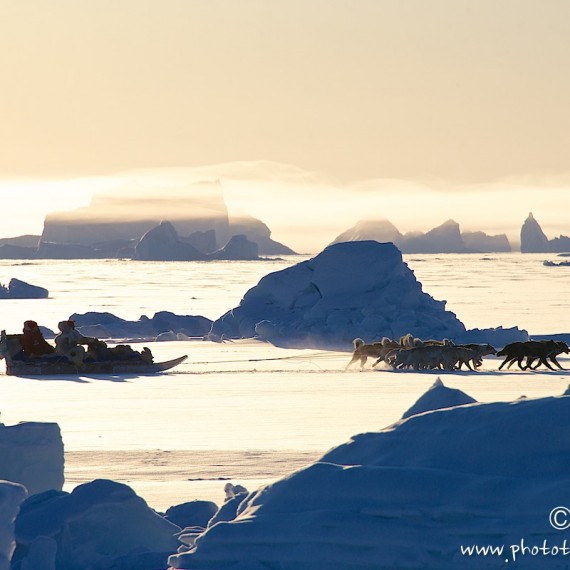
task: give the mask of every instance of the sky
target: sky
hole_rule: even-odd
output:
[[[563,231],[566,226],[559,220],[569,186],[570,110],[570,3],[565,0],[120,0],[20,0],[0,0],[0,78],[0,191],[3,202],[13,204],[15,215],[1,223],[0,236],[40,231],[45,210],[71,208],[88,202],[92,193],[111,186],[119,191],[130,173],[162,170],[169,179],[173,171],[223,173],[228,200],[245,211],[252,203],[283,236],[283,217],[288,216],[292,234],[299,235],[297,225],[326,214],[333,237],[354,223],[353,209],[370,214],[370,195],[386,206],[386,193],[402,189],[406,215],[397,220],[392,207],[377,216],[425,230],[452,217],[463,223],[497,225],[501,221],[471,206],[479,197],[492,206],[491,192],[507,187],[504,227],[520,224],[519,208],[529,211],[542,205],[552,231]],[[411,187],[430,197],[428,210],[412,198]]]

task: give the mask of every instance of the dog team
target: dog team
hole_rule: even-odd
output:
[[[482,364],[482,357],[489,355],[505,356],[505,359],[499,367],[500,371],[507,363],[507,370],[516,362],[521,370],[529,369],[534,370],[542,364],[551,370],[554,370],[550,362],[563,369],[555,357],[561,354],[570,352],[568,345],[564,341],[547,340],[516,342],[507,345],[499,352],[489,344],[468,344],[456,345],[450,339],[436,340],[423,340],[416,338],[410,333],[396,340],[385,337],[379,342],[368,344],[359,338],[353,339],[354,349],[352,357],[345,369],[349,368],[355,362],[359,361],[362,370],[369,358],[376,358],[373,367],[384,361],[394,369],[435,370],[460,370],[464,364],[471,371],[477,370]]]

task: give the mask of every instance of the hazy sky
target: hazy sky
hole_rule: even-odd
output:
[[[567,213],[570,209],[570,0],[48,0],[0,0],[0,195],[13,214],[1,221],[0,236],[40,231],[45,211],[84,205],[95,190],[127,188],[135,170],[138,182],[148,168],[172,180],[174,166],[180,178],[221,177],[229,204],[264,219],[282,241],[308,239],[323,245],[363,217],[390,218],[401,230],[428,229],[450,217],[479,229],[515,232],[530,209],[554,232],[570,232]]]
[[[331,175],[343,181],[370,178],[429,178],[477,181],[530,173],[556,174],[568,171],[570,140],[570,1],[561,0],[0,0],[0,177],[103,174],[134,168],[201,165],[241,160],[272,160]]]

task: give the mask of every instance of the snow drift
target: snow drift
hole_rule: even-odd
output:
[[[517,568],[561,568],[568,562],[559,556],[515,552],[510,545],[561,545],[566,535],[553,528],[548,519],[553,508],[569,503],[570,470],[570,398],[562,396],[508,403],[474,404],[413,415],[379,432],[358,435],[347,443],[330,451],[318,462],[248,496],[239,507],[236,520],[211,526],[188,552],[170,556],[169,563],[176,569],[275,568],[282,570],[336,570],[409,568],[452,569],[463,567],[494,568],[505,565],[505,559],[517,562]],[[463,548],[473,545],[503,545],[502,556],[469,556]]]
[[[178,542],[174,535],[181,529],[157,514],[127,485],[107,480],[97,480],[76,487],[72,493],[52,491],[32,496],[22,504],[20,513],[16,520],[15,529],[17,548],[14,554],[14,567],[23,569],[35,558],[52,557],[52,566],[58,570],[83,570],[111,568],[146,570],[164,567],[169,552],[176,550]]]
[[[76,327],[83,335],[103,339],[143,338],[149,341],[164,333],[173,333],[174,341],[181,334],[183,338],[192,337],[202,337],[208,333],[211,327],[212,321],[202,316],[186,315],[179,315],[166,311],[161,311],[154,314],[152,318],[142,315],[138,321],[129,321],[108,312],[89,312],[82,314],[73,313],[70,317],[75,323]]]
[[[0,424],[0,478],[23,484],[30,495],[52,489],[62,490],[64,479],[64,454],[63,443],[59,426],[55,423],[24,422],[19,424],[8,426]]]
[[[314,258],[266,276],[253,288],[246,293],[239,306],[226,313],[212,324],[211,339],[258,337],[280,346],[348,349],[356,336],[368,342],[384,337],[397,338],[409,333],[421,338],[447,338],[464,341],[470,338],[464,326],[454,313],[445,310],[445,301],[439,301],[422,291],[422,286],[402,258],[401,252],[391,243],[379,243],[372,240],[331,245]],[[493,334],[492,341],[500,344],[526,338],[526,332],[494,330],[478,332],[478,338]]]
[[[461,390],[450,388],[444,385],[439,376],[435,382],[426,393],[425,393],[416,401],[414,405],[403,414],[402,419],[428,411],[436,410],[474,403],[476,403],[476,400]]]

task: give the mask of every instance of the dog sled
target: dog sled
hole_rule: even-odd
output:
[[[91,360],[87,359],[80,363],[71,361],[67,357],[55,354],[49,354],[38,356],[27,356],[22,349],[22,334],[7,334],[2,330],[0,340],[0,358],[4,358],[6,363],[6,374],[17,376],[75,375],[90,375],[127,374],[144,375],[162,372],[172,369],[186,360],[187,355],[163,362],[154,362],[146,361],[141,358],[133,357],[122,359],[113,359]]]

